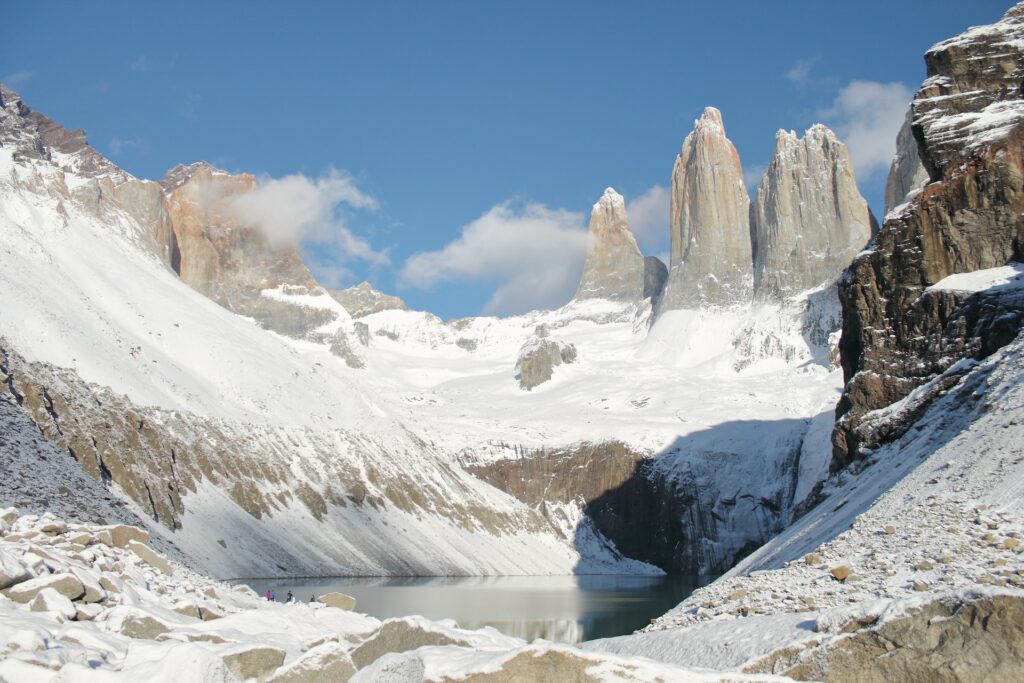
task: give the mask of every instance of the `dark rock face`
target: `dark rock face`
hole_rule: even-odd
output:
[[[673,460],[677,452],[655,457],[636,452],[620,442],[586,443],[569,448],[524,452],[521,457],[465,467],[468,471],[531,506],[558,528],[561,504],[580,501],[585,515],[601,535],[613,542],[620,555],[655,565],[671,574],[685,577],[696,585],[711,581],[784,527],[789,518],[800,435],[794,436],[793,457],[784,463],[762,464],[779,487],[771,499],[759,497],[766,493],[758,482],[748,487],[710,483],[730,456],[722,453],[692,453],[692,465],[679,470],[658,461],[661,456]]]
[[[888,219],[868,250],[854,261],[840,281],[839,292],[843,310],[843,331],[840,350],[847,385],[837,408],[832,469],[837,470],[856,458],[863,441],[858,426],[865,413],[889,405],[965,357],[982,358],[1013,338],[1021,327],[1021,304],[1018,298],[997,291],[977,294],[926,289],[951,274],[996,267],[1024,259],[1024,104],[1020,84],[1024,76],[1024,5],[1017,5],[998,24],[974,29],[932,48],[926,55],[929,76],[912,102],[914,136],[931,181],[900,213]]]
[[[654,256],[647,256],[644,260],[644,276],[643,299],[651,299],[652,305],[656,305],[664,289],[665,283],[668,277],[668,267],[658,258]]]
[[[26,158],[44,159],[55,163],[66,170],[73,165],[76,173],[88,177],[107,175],[119,183],[132,178],[90,146],[82,129],[68,130],[41,113],[31,110],[16,92],[0,84],[0,146],[15,148],[15,159]],[[68,159],[55,158],[55,154],[67,155]]]

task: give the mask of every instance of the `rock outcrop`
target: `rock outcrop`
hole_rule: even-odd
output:
[[[343,306],[353,318],[358,318],[382,311],[389,310],[409,310],[405,302],[399,297],[386,294],[373,288],[369,282],[364,281],[355,286],[340,290],[329,290],[330,295]]]
[[[965,357],[982,358],[1014,338],[1020,327],[1020,306],[1007,298],[930,287],[949,275],[997,267],[1024,259],[1024,103],[1019,86],[1024,75],[1024,5],[1017,5],[997,24],[976,28],[931,48],[925,55],[928,77],[912,101],[913,131],[922,161],[931,182],[896,215],[890,215],[868,251],[857,258],[841,279],[839,291],[843,309],[843,333],[840,347],[846,387],[837,409],[837,424],[833,436],[833,469],[841,468],[859,455],[862,438],[858,428],[864,414],[891,404]]]
[[[645,262],[629,225],[624,198],[610,186],[593,206],[589,226],[588,252],[580,282],[575,296],[577,300],[598,298],[618,301],[637,302],[644,298],[645,282]]]
[[[534,337],[526,342],[521,349],[515,367],[519,387],[528,391],[551,379],[553,375],[554,368],[564,363],[573,363],[576,359],[577,353],[574,345],[546,338]]]
[[[910,193],[922,187],[929,180],[928,175],[920,159],[917,142],[914,137],[912,126],[912,110],[908,108],[908,111],[897,137],[897,150],[890,167],[885,190],[885,216],[905,201]]]
[[[178,254],[172,265],[183,281],[214,301],[234,312],[254,318],[265,327],[286,335],[300,338],[337,317],[328,309],[297,305],[262,295],[265,290],[281,289],[288,294],[324,294],[292,245],[274,245],[256,228],[242,223],[231,200],[254,190],[257,180],[250,174],[233,175],[219,170],[204,162],[172,168],[162,183],[166,193],[166,206],[176,238]]]
[[[802,139],[795,132],[777,131],[774,151],[767,170],[759,185],[750,213],[753,253],[755,297],[760,300],[774,300],[834,282],[871,236],[874,220],[866,202],[858,190],[848,150],[827,127],[817,124],[808,129]]]
[[[655,256],[648,256],[644,258],[644,279],[643,298],[652,300],[652,305],[656,306],[662,295],[668,276],[668,268],[665,263]]]
[[[686,138],[673,170],[671,202],[671,255],[668,278],[659,308],[663,310],[742,304],[749,303],[752,290],[751,262],[752,256],[749,223],[749,198],[745,187],[738,153],[726,136],[721,114],[717,109],[709,107],[695,123],[695,129]]]

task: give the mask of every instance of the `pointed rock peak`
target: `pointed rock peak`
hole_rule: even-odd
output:
[[[599,298],[623,301],[639,301],[642,297],[644,286],[644,260],[629,226],[624,198],[610,186],[593,206],[589,227],[589,245],[587,257],[575,299]]]
[[[593,207],[592,211],[597,212],[601,210],[621,211],[623,214],[623,219],[625,219],[625,201],[622,195],[615,191],[613,187],[609,187],[604,190],[603,195]]]
[[[723,130],[724,133],[724,125],[721,112],[716,107],[707,106],[704,110],[700,118],[694,123],[697,128],[713,126]]]

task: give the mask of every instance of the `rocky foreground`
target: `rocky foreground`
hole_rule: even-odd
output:
[[[488,628],[474,631],[460,629],[453,621],[433,622],[417,616],[382,621],[350,610],[355,601],[338,593],[319,597],[320,602],[284,604],[266,601],[249,588],[211,580],[159,554],[148,546],[148,532],[128,525],[91,525],[70,523],[51,515],[20,515],[14,507],[0,510],[0,680],[4,682],[91,680],[158,681],[266,681],[297,683],[306,681],[533,680],[695,680],[770,680],[774,677],[710,674],[642,659],[591,653],[542,641],[530,644]]]

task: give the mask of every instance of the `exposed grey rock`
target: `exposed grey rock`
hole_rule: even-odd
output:
[[[914,137],[912,129],[912,109],[908,108],[906,116],[897,137],[896,145],[897,149],[889,170],[885,191],[885,206],[884,210],[886,217],[897,206],[903,203],[911,192],[920,188],[929,181],[928,175],[920,159],[917,142]]]
[[[478,348],[478,342],[474,339],[463,337],[458,337],[455,343],[455,345],[467,351],[472,352]]]
[[[862,628],[846,636],[809,650],[777,654],[771,669],[797,680],[855,683],[889,680],[914,681],[948,681],[962,683],[990,681],[1017,681],[1024,670],[1024,602],[1018,596],[992,596],[966,600],[940,599],[913,610],[906,616],[889,620],[880,625]]]
[[[520,388],[529,390],[551,379],[555,367],[564,363],[573,363],[576,358],[576,350],[574,345],[542,337],[531,337],[520,350],[515,368]]]
[[[685,140],[673,170],[671,204],[671,255],[668,278],[659,307],[661,311],[710,305],[732,305],[749,303],[752,291],[752,255],[749,225],[749,198],[744,184],[739,156],[726,136],[721,114],[716,108],[708,107]]]
[[[866,202],[858,191],[848,150],[827,127],[817,124],[807,130],[802,140],[795,132],[777,131],[774,151],[767,170],[759,185],[750,213],[753,252],[755,297],[761,300],[774,300],[833,283],[870,238],[874,221]]]
[[[668,277],[668,267],[658,258],[654,256],[647,256],[644,260],[644,276],[643,299],[651,299],[653,304],[656,305],[662,294],[664,289],[665,283]]]
[[[386,310],[409,310],[403,299],[396,296],[385,294],[373,288],[369,282],[364,281],[357,285],[343,290],[329,290],[330,295],[342,305],[354,319]]]
[[[343,359],[350,368],[357,369],[361,369],[365,367],[365,363],[361,357],[355,353],[350,344],[347,336],[344,330],[338,329],[331,340],[330,347],[331,353]]]
[[[644,284],[644,260],[629,226],[624,199],[610,186],[593,206],[589,226],[588,253],[575,297],[579,300],[598,298],[619,301],[639,301],[643,298]]]
[[[353,328],[356,338],[364,347],[369,346],[370,340],[370,333],[368,325],[363,322],[354,322]]]

